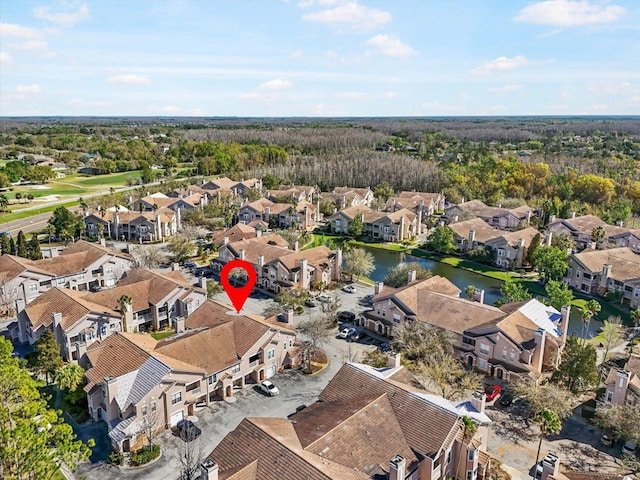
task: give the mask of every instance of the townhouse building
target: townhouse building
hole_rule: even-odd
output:
[[[293,204],[302,201],[314,202],[317,187],[311,186],[281,185],[276,189],[265,190],[264,196],[269,199],[277,199],[282,200],[286,198],[290,200]]]
[[[370,207],[374,198],[373,191],[368,188],[363,188],[337,187],[331,192],[323,192],[318,194],[319,198],[325,201],[333,203],[338,210],[350,207],[365,206]]]
[[[275,228],[287,228],[294,227],[300,229],[309,230],[315,228],[319,219],[319,210],[317,206],[305,200],[300,201],[295,204],[287,203],[275,203],[266,198],[263,198],[256,201],[241,206],[238,215],[238,222],[248,224],[256,220],[265,222],[269,225]]]
[[[352,223],[357,216],[363,224],[363,236],[376,240],[395,242],[399,242],[413,238],[419,231],[419,216],[410,210],[405,208],[392,212],[377,212],[365,206],[358,206],[354,207],[348,207],[333,214],[328,219],[332,233],[343,234],[348,234]]]
[[[631,355],[623,366],[619,368],[615,367],[610,369],[605,384],[604,406],[624,405],[625,404],[636,405],[640,404],[640,355]]]
[[[445,215],[451,223],[472,218],[479,218],[483,220],[493,227],[504,230],[512,229],[523,225],[527,225],[535,212],[531,207],[525,205],[511,209],[489,206],[477,199],[448,206],[444,209]]]
[[[277,418],[246,418],[218,444],[201,466],[201,478],[208,480],[244,478],[255,480],[274,479],[274,464],[278,465],[275,475],[279,478],[304,478],[310,480],[368,480],[386,478],[397,480],[437,480],[451,478],[475,480],[484,476],[489,459],[486,448],[490,419],[484,411],[484,394],[476,395],[469,401],[456,404],[410,385],[414,378],[399,363],[399,357],[390,359],[389,367],[380,369],[353,363],[344,364],[321,393],[317,402],[283,419]],[[462,416],[469,416],[479,426],[469,443],[463,441]]]
[[[507,269],[519,269],[525,264],[527,253],[533,239],[537,235],[541,235],[539,231],[532,227],[528,227],[524,229],[506,233],[501,230],[499,236],[485,241],[484,246],[491,249],[495,252],[495,259],[493,263],[499,267]]]
[[[244,196],[247,190],[252,189],[259,191],[262,191],[262,180],[254,178],[240,181],[235,181],[225,177],[219,177],[219,178],[211,180],[203,184],[201,187],[206,190],[215,192],[228,193],[239,196]]]
[[[34,261],[6,254],[0,257],[0,298],[2,302],[1,309],[21,312],[26,305],[51,288],[57,287],[85,291],[111,287],[131,268],[133,260],[130,255],[96,244],[80,240],[67,247],[57,256]]]
[[[547,228],[549,232],[557,233],[562,232],[571,236],[577,249],[581,250],[588,247],[593,248],[600,247],[604,248],[615,247],[630,247],[635,253],[640,253],[640,230],[634,230],[622,227],[621,225],[609,225],[601,219],[593,215],[588,215],[576,216],[576,212],[572,212],[570,218],[564,219],[556,219],[554,215],[550,216]],[[595,228],[604,230],[604,237],[599,239],[596,246],[592,234]]]
[[[121,332],[94,343],[85,354],[87,385],[83,388],[87,394],[89,414],[96,420],[102,419],[107,423],[112,446],[117,451],[130,451],[141,447],[145,441],[142,431],[146,428],[160,430],[174,426],[180,421],[212,402],[233,396],[236,390],[273,376],[287,365],[287,351],[293,348],[296,332],[286,326],[268,322],[260,316],[237,316],[230,306],[208,300],[180,325],[188,329],[158,342],[149,335]]]
[[[379,282],[376,286],[372,309],[364,313],[364,318],[359,321],[361,326],[386,336],[393,336],[394,329],[406,322],[421,321],[450,333],[453,345],[459,356],[468,366],[488,375],[507,381],[527,377],[537,379],[555,368],[565,343],[570,311],[570,307],[564,307],[560,312],[535,300],[505,305],[499,308],[483,304],[483,291],[478,292],[478,302],[459,298],[460,290],[445,278],[437,276],[416,282],[414,276],[408,285],[399,289],[388,288]]]
[[[407,191],[403,191],[397,196],[393,196],[388,199],[386,203],[386,210],[392,212],[402,208],[406,208],[416,213],[421,212],[423,218],[433,215],[438,211],[444,211],[445,207],[445,196],[441,193],[413,192]]]
[[[133,202],[131,210],[138,212],[148,211],[147,212],[158,210],[160,208],[167,208],[176,211],[180,210],[184,211],[191,210],[198,207],[202,208],[208,203],[208,195],[199,193],[193,193],[188,196],[177,196],[179,197],[168,196],[159,192],[157,192],[141,198]]]
[[[161,207],[154,210],[129,210],[124,207],[112,208],[88,213],[83,219],[86,226],[86,235],[94,239],[99,236],[118,239],[153,241],[159,240],[176,235],[181,228],[181,217],[182,211],[179,207],[176,211],[166,207]]]
[[[609,292],[616,292],[621,298],[623,302],[628,302],[632,308],[637,308],[640,304],[640,254],[636,254],[628,247],[603,250],[594,250],[588,249],[576,254],[571,254],[568,259],[568,273],[564,280],[570,286],[589,295],[599,295],[603,296]]]

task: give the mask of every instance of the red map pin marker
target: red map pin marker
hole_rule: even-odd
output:
[[[231,300],[237,312],[239,313],[250,294],[256,282],[256,272],[253,266],[249,262],[242,260],[233,260],[225,265],[221,271],[220,276],[221,283],[225,291]],[[239,268],[246,271],[248,278],[246,285],[242,287],[235,287],[230,284],[229,279],[229,274],[234,268]]]

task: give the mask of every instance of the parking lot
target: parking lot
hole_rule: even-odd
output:
[[[319,394],[342,365],[348,361],[358,361],[364,351],[374,349],[376,345],[354,342],[348,342],[338,337],[338,327],[332,329],[332,334],[323,346],[330,363],[327,369],[314,376],[309,376],[295,370],[286,370],[272,379],[280,391],[279,396],[269,397],[262,393],[257,385],[249,385],[243,390],[234,392],[235,403],[217,402],[197,412],[195,424],[202,430],[202,434],[196,441],[206,455],[231,431],[246,417],[279,417],[284,418],[295,412],[298,407],[311,404],[317,400]],[[184,442],[170,431],[163,431],[156,440],[161,446],[162,458],[150,466],[132,470],[120,469],[106,463],[85,464],[79,467],[76,475],[85,475],[89,478],[110,479],[126,478],[145,479],[174,479],[178,477],[180,469],[179,455],[183,454]],[[340,310],[347,310],[359,315],[365,308],[357,303],[361,298],[373,293],[373,288],[358,285],[356,293],[336,292],[341,302]],[[249,298],[241,313],[261,313],[274,300]],[[320,307],[305,310],[305,314],[294,316],[294,326],[307,319]],[[224,292],[215,298],[220,301],[229,302]]]

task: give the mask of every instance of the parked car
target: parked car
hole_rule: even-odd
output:
[[[498,385],[489,385],[485,387],[485,392],[487,401],[492,401],[494,400],[500,395],[501,391],[501,387]]]
[[[187,442],[194,440],[200,436],[202,432],[192,421],[186,420],[180,420],[176,426],[177,435],[184,441]]]
[[[320,295],[316,297],[316,300],[320,302],[327,303],[331,302],[332,300],[332,299],[329,295],[325,294],[320,294]]]
[[[507,392],[500,396],[499,403],[503,406],[507,406],[511,405],[513,401],[513,397],[511,393]]]
[[[379,345],[378,349],[383,352],[389,352],[391,349],[389,343],[384,342]]]
[[[356,287],[352,285],[348,285],[344,287],[341,289],[345,292],[350,293],[356,293],[357,291]]]
[[[313,308],[318,306],[318,302],[314,299],[307,299],[304,304],[308,307]]]
[[[196,268],[197,266],[197,264],[195,262],[191,261],[185,261],[183,264],[185,268]]]
[[[341,338],[345,339],[354,334],[357,332],[357,329],[352,327],[346,327],[341,330],[338,335]]]
[[[605,446],[610,447],[614,446],[613,445],[613,440],[611,435],[607,433],[603,433],[601,437],[600,438],[600,443]]]
[[[351,335],[346,339],[349,341],[359,341],[365,338],[366,334],[364,332],[360,331],[357,331]]]
[[[260,387],[262,391],[266,394],[270,396],[274,396],[279,394],[279,390],[278,389],[272,382],[268,380],[265,380],[260,383]]]
[[[342,322],[350,322],[354,320],[355,320],[356,316],[353,312],[347,311],[340,311],[342,312],[338,312],[337,317],[338,320]]]
[[[622,448],[622,454],[625,455],[631,456],[635,456],[636,452],[636,444],[630,441],[626,441]]]

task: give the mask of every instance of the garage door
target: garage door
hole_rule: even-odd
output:
[[[271,365],[267,367],[266,376],[266,378],[270,378],[276,375],[276,365]]]
[[[179,421],[183,419],[183,409],[179,411],[175,412],[171,415],[170,420],[170,426],[172,427],[176,425]]]

